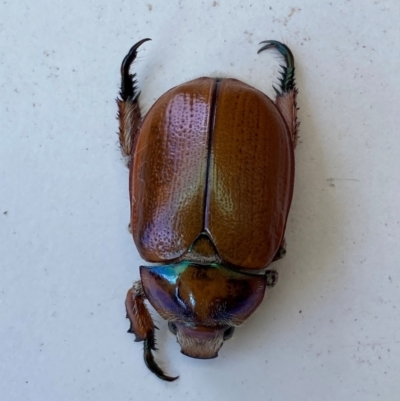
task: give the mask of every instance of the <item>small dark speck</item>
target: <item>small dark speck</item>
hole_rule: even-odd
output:
[[[149,11],[152,11],[153,7],[152,4],[148,4],[147,6],[148,6]]]
[[[299,314],[303,313],[302,312],[302,310],[299,310]]]
[[[215,7],[219,5],[217,1],[214,1],[213,3],[213,7]]]
[[[7,215],[8,213],[8,211],[4,211],[3,214],[3,215]]]
[[[392,279],[390,275],[389,277],[388,277],[390,282],[392,282]]]
[[[30,382],[27,381],[24,383],[28,384]]]

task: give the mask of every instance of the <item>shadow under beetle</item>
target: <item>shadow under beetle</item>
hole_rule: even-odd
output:
[[[167,376],[155,362],[152,351],[156,350],[154,322],[145,304],[146,299],[168,323],[170,331],[176,335],[182,353],[190,357],[206,359],[216,357],[224,341],[231,337],[235,327],[243,323],[260,305],[267,287],[272,287],[277,281],[277,272],[267,267],[285,254],[284,232],[293,194],[294,172],[294,150],[298,132],[294,59],[288,46],[273,40],[263,41],[259,52],[271,48],[278,50],[284,59],[275,102],[258,90],[238,80],[203,77],[174,87],[159,98],[143,118],[138,104],[139,92],[136,86],[135,74],[130,74],[130,68],[137,55],[138,48],[149,39],[143,39],[132,47],[121,64],[121,87],[118,108],[120,147],[130,172],[129,185],[132,235],[141,257],[154,265],[140,267],[140,278],[127,293],[126,309],[130,324],[129,332],[135,334],[137,341],[144,341],[144,360],[149,369],[161,379],[171,381],[178,377]]]

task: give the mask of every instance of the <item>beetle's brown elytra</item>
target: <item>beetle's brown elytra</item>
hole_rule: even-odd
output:
[[[139,47],[149,39],[143,39],[133,46],[122,62],[120,97],[118,101],[121,151],[130,170],[129,188],[131,211],[131,229],[134,241],[142,258],[154,265],[140,267],[140,278],[128,292],[126,300],[127,316],[131,323],[129,331],[144,343],[144,360],[149,369],[161,379],[171,381],[177,378],[166,375],[155,362],[151,351],[155,349],[155,326],[145,304],[146,299],[169,324],[169,328],[176,336],[184,355],[204,359],[216,357],[224,341],[232,336],[234,327],[243,323],[261,303],[266,289],[276,284],[277,273],[268,266],[285,254],[284,232],[293,194],[294,176],[294,151],[298,131],[294,59],[288,47],[277,41],[265,41],[259,52],[271,48],[278,49],[285,61],[275,102],[258,90],[238,80],[203,77],[176,86],[160,97],[142,119],[140,112],[135,76],[129,73]]]

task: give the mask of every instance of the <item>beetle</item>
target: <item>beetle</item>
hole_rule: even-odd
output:
[[[152,351],[156,350],[155,325],[145,303],[146,299],[168,324],[170,331],[175,334],[182,353],[190,357],[206,359],[216,357],[224,341],[231,337],[235,328],[244,322],[260,305],[266,289],[275,285],[279,274],[268,266],[286,253],[284,234],[293,193],[294,177],[294,150],[298,135],[294,57],[287,46],[275,40],[264,41],[258,52],[272,48],[276,49],[284,58],[279,87],[274,87],[276,94],[275,102],[262,92],[238,80],[202,77],[172,88],[158,99],[143,118],[139,109],[136,75],[129,72],[139,47],[151,39],[146,38],[134,44],[122,62],[120,96],[117,100],[120,148],[129,170],[129,186],[132,235],[140,256],[153,265],[140,267],[140,278],[127,293],[125,305],[130,324],[129,332],[136,336],[136,341],[144,341],[144,360],[148,368],[161,379],[173,382],[177,377],[167,376],[155,361]]]

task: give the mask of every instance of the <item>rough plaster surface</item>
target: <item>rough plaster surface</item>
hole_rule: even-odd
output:
[[[2,401],[59,400],[205,400],[342,401],[398,400],[400,389],[400,221],[399,93],[400,5],[398,1],[325,0],[282,1],[89,1],[19,0],[0,3],[0,103],[0,269],[0,389]],[[275,38],[289,44],[296,58],[301,128],[296,163],[297,171],[294,200],[287,231],[288,255],[276,264],[280,274],[279,284],[267,295],[262,306],[222,349],[217,360],[201,361],[184,357],[162,319],[157,319],[160,351],[157,356],[169,373],[182,376],[172,384],[158,380],[143,366],[141,346],[128,334],[123,305],[126,290],[137,277],[140,261],[126,228],[128,220],[127,174],[117,147],[116,97],[120,62],[131,45],[145,36],[154,39],[142,47],[135,68],[138,74],[143,112],[171,86],[202,75],[234,76],[272,95],[280,58],[273,52],[257,55],[258,41]]]

